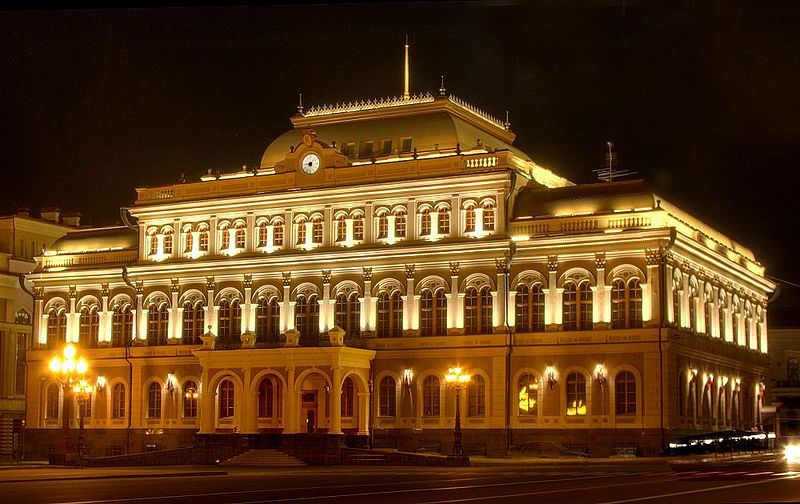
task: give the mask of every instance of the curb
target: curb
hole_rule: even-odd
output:
[[[64,481],[87,480],[118,479],[155,478],[183,477],[194,476],[215,476],[228,475],[227,471],[206,471],[202,472],[169,473],[127,474],[104,475],[90,476],[76,476],[56,477],[40,478],[18,479],[0,479],[0,484],[8,483],[43,482]]]

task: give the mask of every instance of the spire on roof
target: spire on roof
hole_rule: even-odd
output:
[[[442,75],[441,78],[441,84],[439,90],[439,96],[442,97],[446,97],[446,90],[444,80],[444,75]]]
[[[506,110],[505,122],[503,124],[504,128],[506,131],[510,131],[511,129],[511,125],[509,117],[509,112],[510,111]]]
[[[299,102],[297,108],[298,113],[302,115],[303,114],[303,110],[302,93],[299,93]]]
[[[405,50],[404,73],[404,90],[403,99],[407,101],[410,97],[409,86],[409,52],[408,35],[406,35],[405,44]]]

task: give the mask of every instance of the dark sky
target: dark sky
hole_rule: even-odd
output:
[[[173,182],[181,171],[194,179],[209,168],[225,170],[256,164],[269,141],[287,129],[300,90],[309,104],[401,93],[402,39],[407,32],[412,42],[412,90],[436,90],[440,74],[445,74],[449,90],[499,116],[508,108],[519,147],[541,163],[576,182],[591,182],[602,160],[605,140],[617,143],[621,167],[637,171],[671,200],[752,248],[771,274],[800,283],[795,253],[800,244],[797,221],[800,210],[796,171],[800,161],[800,6],[793,2],[661,2],[621,2],[546,2],[522,6],[505,3],[385,4],[0,12],[0,165],[2,172],[0,211],[56,205],[96,224],[114,223],[120,207],[133,203],[135,187]]]

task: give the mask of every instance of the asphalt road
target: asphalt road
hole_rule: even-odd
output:
[[[300,468],[265,470],[229,469],[228,475],[185,476],[0,483],[0,502],[5,503],[133,504],[144,503],[205,504],[305,503],[310,502],[357,504],[364,503],[402,503],[537,502],[623,503],[646,502],[664,503],[671,502],[690,503],[800,501],[800,464],[790,464],[771,455],[756,459],[692,464],[670,465],[664,462],[641,464],[600,463],[560,465],[505,465],[463,468],[357,467]]]

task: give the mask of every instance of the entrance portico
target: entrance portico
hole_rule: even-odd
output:
[[[369,428],[370,401],[369,380],[370,364],[375,355],[375,351],[344,347],[297,347],[287,348],[224,350],[197,350],[193,352],[202,367],[202,372],[198,414],[200,418],[200,434],[231,433],[248,434],[271,433],[276,434],[317,433],[340,434],[349,433],[367,435]]]

